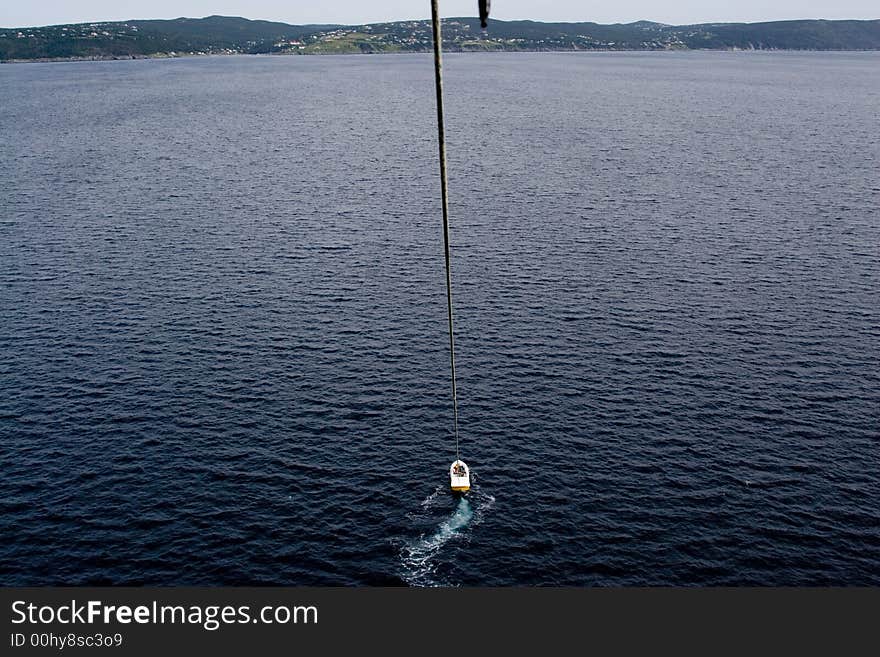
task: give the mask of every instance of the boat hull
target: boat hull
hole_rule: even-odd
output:
[[[466,493],[470,488],[470,474],[468,466],[462,460],[456,460],[450,467],[450,486],[452,491],[458,493]]]

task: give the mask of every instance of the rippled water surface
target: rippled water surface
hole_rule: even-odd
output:
[[[1,66],[0,82],[0,583],[427,585],[880,584],[880,55],[864,54],[620,53],[449,55],[446,66],[462,447],[478,483],[466,501],[445,490],[452,443],[431,60],[427,56],[243,57]]]

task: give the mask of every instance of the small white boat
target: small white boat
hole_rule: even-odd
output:
[[[453,492],[466,493],[470,488],[470,475],[468,466],[462,460],[455,460],[450,467],[450,472],[451,488]]]

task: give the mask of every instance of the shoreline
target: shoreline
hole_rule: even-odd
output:
[[[249,57],[312,57],[428,55],[432,52],[428,50],[412,51],[302,53],[298,52],[274,53],[217,52],[213,53],[157,53],[146,55],[104,55],[23,59],[0,59],[0,65],[9,64],[92,62],[175,59],[236,56]],[[593,48],[591,49],[517,49],[477,50],[451,49],[443,51],[448,54],[469,54],[562,53],[579,54],[602,53],[655,53],[659,54],[680,53],[704,53],[711,52],[733,54],[750,53],[880,53],[880,49],[794,49],[772,48],[750,49],[728,48],[706,48],[702,49],[690,48],[642,49]]]

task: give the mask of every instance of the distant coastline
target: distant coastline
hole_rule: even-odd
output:
[[[57,63],[108,62],[224,57],[230,56],[245,57],[275,57],[300,56],[274,53],[155,53],[148,55],[118,56],[97,56],[13,59],[0,60],[0,65],[23,64]],[[880,52],[880,49],[842,50],[818,49],[756,49],[752,50],[742,49],[685,49],[677,52],[692,52],[745,53],[809,53],[839,53]],[[588,51],[561,50],[532,50],[520,49],[513,51],[481,51],[485,52],[507,52],[527,54],[546,53],[580,53],[585,54],[651,52],[660,54],[673,51],[657,51],[614,49],[592,49]],[[429,54],[421,51],[402,52],[344,53],[310,53],[301,56],[312,57],[328,57],[367,54],[381,56],[389,56],[413,54]],[[452,51],[456,54],[463,54],[480,51]]]
[[[313,54],[367,54],[428,52],[432,46],[429,21],[406,21],[353,26],[333,25],[294,25],[232,17],[212,16],[208,18],[90,23],[24,28],[0,28],[0,63],[24,62],[97,61],[211,55],[254,54],[306,55]],[[531,21],[491,21],[488,33],[481,32],[477,18],[452,18],[444,21],[444,48],[450,52],[502,52],[736,50],[868,51],[880,50],[880,20],[804,20],[761,23],[719,23],[679,26],[642,21],[627,24],[565,23],[543,23]]]

